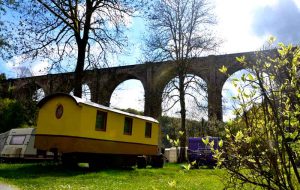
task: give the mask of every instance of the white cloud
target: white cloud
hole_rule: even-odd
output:
[[[300,10],[300,0],[293,0],[293,1],[296,5],[299,10]]]
[[[15,56],[7,62],[6,61],[5,66],[10,72],[8,76],[9,77],[14,77],[12,78],[18,77],[22,77],[35,76],[44,75],[48,73],[48,69],[50,65],[49,62],[45,61],[40,61],[38,60],[33,62],[27,61],[24,62],[24,58],[21,56]]]
[[[250,51],[254,51],[260,49],[267,38],[266,36],[259,37],[253,34],[251,26],[253,21],[253,17],[255,10],[259,7],[263,7],[269,5],[275,5],[277,2],[277,0],[267,0],[263,1],[259,0],[254,0],[250,1],[246,0],[215,0],[216,5],[215,10],[218,21],[217,30],[217,35],[225,41],[220,48],[220,53],[233,53]]]
[[[21,64],[23,60],[24,59],[20,56],[16,56],[14,57],[7,62],[6,63],[6,67],[10,69],[12,69],[16,67],[19,67]]]
[[[295,3],[297,1],[289,0],[281,0],[276,2],[277,3],[263,7],[258,7],[253,17],[252,30],[256,35],[260,36],[264,36],[270,34],[277,37],[278,41],[287,44],[299,44],[300,33],[296,30],[300,28],[300,22],[298,18],[300,17],[300,10]],[[299,5],[299,0],[298,3]]]
[[[32,74],[35,76],[44,75],[48,74],[49,66],[50,68],[50,63],[47,61],[43,61],[39,62],[33,65],[32,68]]]

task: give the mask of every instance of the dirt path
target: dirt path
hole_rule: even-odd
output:
[[[16,187],[11,185],[0,183],[0,190],[20,190]]]

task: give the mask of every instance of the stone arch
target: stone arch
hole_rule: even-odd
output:
[[[246,75],[250,72],[246,70],[248,69],[247,68],[244,68],[237,70],[231,74],[223,84],[222,87],[222,97],[223,107],[222,105],[223,115],[224,121],[226,121],[233,118],[233,115],[230,115],[232,111],[231,108],[233,108],[234,104],[234,102],[232,99],[233,96],[237,95],[236,91],[234,87],[231,83],[232,79],[236,78],[239,79],[241,78],[242,74],[246,74]]]
[[[145,91],[145,80],[135,75],[127,73],[121,73],[119,74],[109,74],[105,77],[105,80],[91,82],[94,88],[92,88],[92,99],[93,101],[104,105],[109,106],[112,94],[118,85],[127,80],[134,79],[135,79],[141,82],[143,86],[143,87]],[[97,86],[97,88],[94,87]]]
[[[156,105],[151,105],[151,107],[155,107],[154,110],[148,112],[156,117],[162,114],[162,104],[163,98],[162,100],[164,90],[171,80],[172,80],[178,76],[177,72],[176,71],[176,66],[175,64],[170,62],[171,63],[166,63],[160,66],[160,67],[154,75],[153,77],[153,81],[151,87],[150,86],[151,95],[147,96],[152,96],[149,101],[150,102],[160,102],[155,104],[158,104]],[[197,70],[197,67],[192,67],[187,71],[188,75],[193,75],[202,80],[208,85],[207,78],[204,72],[200,69]],[[160,113],[155,113],[155,112],[159,112]]]
[[[237,58],[240,57],[244,56],[248,63],[248,64],[252,64],[256,62],[257,56],[257,52],[250,52],[246,53],[240,53],[238,54],[226,55],[231,58],[226,59],[228,60],[223,61],[223,60],[218,63],[219,66],[218,67],[220,68],[224,65],[227,69],[226,75],[220,72],[217,73],[219,73],[218,80],[219,85],[223,90],[223,86],[230,76],[234,75],[235,73],[248,68],[244,65],[237,61]]]
[[[45,87],[43,88],[42,84],[41,86],[37,81],[25,81],[27,82],[20,84],[22,85],[16,85],[17,87],[18,88],[14,89],[14,93],[13,93],[15,98],[19,100],[24,101],[31,99],[36,95],[37,91],[41,89],[44,93],[44,95],[46,94]]]
[[[109,96],[109,101],[111,98],[111,96],[114,91],[117,87],[118,86],[122,83],[128,80],[132,80],[132,79],[140,81],[143,87],[143,88],[145,92],[145,84],[144,80],[134,75],[125,73],[126,74],[119,74],[113,77],[113,79],[111,79],[110,84],[109,91],[108,91],[110,95]]]
[[[82,86],[82,98],[87,100],[90,101],[91,101],[91,89],[88,83],[83,83]]]
[[[59,93],[59,92],[63,93],[67,93],[67,94],[71,92],[74,86],[73,85],[73,77],[65,74],[61,74],[63,75],[54,75],[50,80],[48,84],[49,85],[51,90],[51,94],[55,93]]]
[[[157,93],[163,94],[162,93],[165,87],[171,80],[177,76],[176,70],[176,66],[175,68],[174,64],[168,64],[166,65],[162,65],[159,69],[155,74],[154,78],[153,79],[153,87],[156,89]]]
[[[187,74],[186,78],[186,82],[190,81],[189,85],[186,89],[186,93],[185,98],[186,104],[187,118],[194,118],[194,119],[199,116],[199,121],[202,117],[203,118],[207,119],[208,113],[207,107],[208,101],[207,83],[204,79],[197,75],[193,73],[191,74]],[[164,101],[168,101],[168,103],[172,105],[175,101],[178,101],[178,98],[178,97],[174,99],[173,100],[167,97],[162,97],[162,111],[165,111],[165,109],[170,107],[165,107],[164,103],[167,103]],[[170,80],[163,90],[162,96],[164,96],[164,92],[166,91],[166,88],[173,88],[173,84],[169,85],[173,80],[177,80],[177,74],[174,78],[170,79]],[[178,104],[170,110],[169,109],[168,115],[174,115],[177,108],[177,112],[179,112],[179,102],[176,103]],[[179,91],[171,92],[171,96],[178,95]],[[204,88],[205,89],[203,89],[198,86],[197,87],[196,81],[198,84],[198,82],[202,84]],[[203,110],[200,111],[200,105]]]
[[[235,66],[237,67],[230,67],[226,68],[228,69],[226,73],[227,74],[220,73],[219,76],[219,84],[222,89],[223,89],[224,84],[226,83],[231,76],[240,71],[248,69],[240,65]]]
[[[82,91],[81,98],[88,101],[91,101],[91,94],[90,85],[88,84],[89,83],[83,82],[81,86],[82,86]],[[69,94],[74,95],[74,88],[71,89],[73,90],[69,91]]]
[[[145,100],[145,90],[143,86],[141,81],[136,79],[128,79],[119,84],[114,90],[110,98],[110,105],[113,107],[124,109],[133,109],[135,110],[144,112]],[[126,87],[123,89],[119,89],[119,87]],[[127,95],[130,93],[130,96]]]
[[[40,88],[39,90],[38,88],[33,96],[35,97],[32,97],[34,100],[38,102],[46,96],[46,94],[44,90],[42,89],[44,88]]]
[[[165,61],[167,62],[149,63],[134,65],[108,68],[89,70],[85,71],[83,76],[85,81],[89,86],[92,92],[92,101],[104,104],[108,104],[112,93],[117,85],[128,79],[137,79],[141,81],[145,90],[145,115],[152,116],[158,118],[161,112],[161,94],[165,86],[170,80],[176,76],[175,67],[176,65],[171,61]],[[242,65],[237,63],[236,58],[237,57],[245,56],[247,61],[255,63],[257,52],[248,52],[246,53],[230,54],[192,58],[189,60],[191,64],[190,71],[188,72],[196,75],[202,78],[209,86],[208,90],[209,117],[214,116],[215,115],[217,119],[222,120],[222,97],[221,92],[224,84],[227,80],[228,76],[221,73],[217,70],[224,65],[228,68],[228,73],[231,74],[243,68]],[[61,92],[68,93],[72,90],[74,82],[74,73],[63,73],[59,74],[50,74],[42,76],[19,79],[10,79],[4,82],[5,90],[13,83],[18,88],[17,86],[32,80],[38,81],[45,86],[37,84],[44,90],[47,95],[52,93]]]
[[[162,93],[167,84],[173,79],[178,76],[178,75],[176,71],[176,67],[174,63],[170,63],[168,64],[162,65],[156,73],[153,80],[153,85],[156,89],[158,92]],[[200,78],[207,83],[209,82],[207,80],[207,76],[203,73],[201,69],[198,70],[192,67],[187,70],[188,75],[194,75]]]

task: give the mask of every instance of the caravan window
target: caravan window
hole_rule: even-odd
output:
[[[146,122],[145,131],[145,137],[147,138],[151,138],[152,130],[152,123],[148,122]]]
[[[132,135],[132,127],[133,119],[128,117],[125,117],[124,128],[124,134],[127,135]]]
[[[24,142],[26,136],[24,135],[20,135],[16,136],[12,136],[10,143],[12,145],[22,145]]]
[[[105,112],[99,111],[98,109],[96,119],[96,124],[95,129],[98,131],[106,131],[107,115],[107,113]]]

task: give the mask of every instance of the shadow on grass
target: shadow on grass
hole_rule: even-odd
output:
[[[87,167],[81,167],[67,168],[60,164],[51,162],[46,162],[44,163],[40,163],[6,164],[0,164],[0,177],[10,179],[22,179],[44,177],[70,177],[83,174],[97,172],[105,171],[105,172],[109,171],[116,172],[125,172],[123,171],[129,172],[135,170],[131,168],[111,168],[92,170]]]

